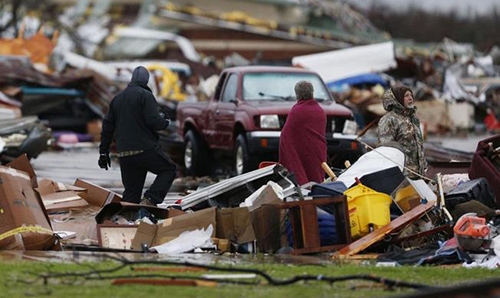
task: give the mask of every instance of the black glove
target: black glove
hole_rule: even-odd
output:
[[[108,170],[108,166],[109,168],[111,164],[111,161],[108,153],[100,153],[99,162],[98,160],[99,167],[103,169]]]
[[[159,114],[161,117],[161,118],[165,119],[167,123],[166,127],[168,127],[170,124],[171,120],[167,117],[165,113],[161,112],[159,112]]]

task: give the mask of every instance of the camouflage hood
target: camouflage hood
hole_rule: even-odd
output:
[[[383,106],[386,111],[393,111],[399,114],[407,115],[411,115],[415,113],[416,109],[416,107],[405,108],[396,98],[393,92],[392,93],[392,89],[388,89],[383,95],[382,98],[382,102]]]

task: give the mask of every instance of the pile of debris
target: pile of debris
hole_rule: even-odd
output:
[[[0,39],[1,48],[0,55],[0,133],[1,140],[0,153],[0,160],[3,165],[24,153],[30,158],[35,158],[42,152],[48,149],[64,131],[71,131],[76,140],[89,141],[96,141],[100,132],[99,121],[103,116],[113,95],[119,89],[115,83],[106,79],[97,72],[87,69],[77,69],[66,66],[66,61],[59,61],[63,66],[57,65],[58,57],[55,52],[58,41],[58,35],[57,31],[53,33],[52,38],[46,36],[42,26],[35,35],[24,38],[24,27],[21,27],[19,34],[16,38],[11,39],[7,38]]]
[[[403,174],[404,155],[397,148],[379,147],[368,152],[347,168],[334,173],[330,168],[325,168],[329,178],[322,183],[296,184],[293,174],[279,164],[267,164],[259,169],[206,186],[188,194],[169,196],[157,207],[121,202],[121,195],[79,178],[73,185],[65,185],[49,179],[38,180],[26,156],[22,156],[5,166],[0,166],[0,178],[8,183],[2,183],[0,247],[11,250],[75,250],[175,254],[192,252],[219,253],[277,253],[308,254],[331,253],[332,258],[351,259],[366,258],[389,264],[435,264],[466,263],[470,266],[491,266],[492,262],[500,263],[500,238],[497,228],[500,223],[499,204],[500,193],[498,152],[500,147],[500,135],[479,142],[468,172],[423,177],[419,180],[408,179]]]

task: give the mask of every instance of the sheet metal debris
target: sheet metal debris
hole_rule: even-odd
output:
[[[36,175],[26,159],[36,156],[45,149],[51,132],[38,121],[43,119],[52,128],[73,127],[79,132],[99,134],[99,123],[111,99],[130,75],[130,69],[139,63],[148,65],[153,75],[152,88],[175,120],[175,105],[182,100],[203,100],[216,86],[202,94],[202,83],[214,81],[204,74],[214,75],[224,63],[258,63],[265,53],[252,52],[253,58],[235,48],[221,57],[203,57],[198,51],[194,36],[186,37],[189,30],[159,34],[161,25],[145,29],[151,15],[171,24],[186,23],[223,30],[276,42],[285,42],[321,53],[298,57],[288,62],[320,72],[339,101],[352,109],[361,128],[375,126],[381,114],[381,94],[394,82],[402,82],[411,86],[418,101],[418,111],[426,135],[468,131],[483,123],[490,132],[499,132],[500,85],[493,57],[475,52],[473,47],[447,39],[435,44],[432,51],[419,44],[394,41],[360,19],[354,22],[356,27],[370,31],[372,35],[339,34],[320,30],[308,30],[308,25],[287,25],[257,18],[249,14],[232,11],[216,14],[201,10],[173,5],[159,8],[156,12],[146,9],[131,23],[134,27],[118,28],[102,16],[108,14],[109,6],[97,7],[86,25],[76,25],[74,17],[85,15],[84,3],[71,14],[67,12],[61,20],[75,27],[71,33],[84,38],[78,47],[65,31],[60,39],[55,31],[49,39],[41,29],[33,37],[24,38],[22,29],[17,39],[0,39],[0,99],[2,111],[0,125],[2,160],[23,156],[1,169],[4,191],[2,202],[0,244],[1,249],[90,250],[141,253],[199,251],[210,253],[275,253],[280,252],[305,253],[329,252],[334,257],[355,257],[367,253],[386,254],[395,245],[403,255],[413,249],[432,248],[417,264],[437,264],[441,252],[449,252],[446,262],[459,263],[464,260],[457,258],[472,252],[491,256],[498,251],[498,241],[488,241],[498,236],[499,150],[498,136],[480,142],[474,155],[426,144],[426,155],[433,168],[423,180],[402,182],[385,188],[391,179],[388,169],[402,170],[403,158],[400,153],[375,147],[346,169],[325,168],[330,180],[320,184],[324,192],[321,197],[313,192],[314,183],[296,186],[287,169],[277,164],[210,184],[190,192],[166,198],[160,208],[122,203],[119,194],[78,178],[72,186],[61,186],[58,182],[37,184]],[[126,51],[144,54],[141,61],[96,61],[94,53],[118,53],[124,44],[132,44]],[[459,215],[465,212],[483,218],[481,238],[472,233],[464,235]],[[474,178],[484,178],[488,183],[475,185],[461,195],[459,204],[453,190]],[[177,61],[147,60],[146,55],[162,49]],[[327,11],[332,18],[341,7],[311,3],[307,7]],[[477,188],[491,188],[496,195],[493,205],[485,204],[488,191],[480,192]],[[160,41],[173,41],[181,50],[177,52],[159,46]],[[185,236],[195,243],[187,248],[178,246]],[[462,233],[458,240],[450,231],[455,227]],[[115,283],[143,283],[141,280],[119,280]],[[340,191],[331,181],[343,183],[346,189]],[[109,31],[118,39],[103,41]],[[370,134],[363,131],[363,142],[368,145]],[[126,39],[139,37],[146,39],[139,43]],[[340,65],[345,59],[353,61],[348,67]],[[25,194],[25,199],[13,195],[14,191]],[[357,19],[355,14],[346,9],[350,19]],[[391,255],[393,264],[404,262]],[[44,240],[33,244],[31,237]],[[59,124],[68,118],[75,122]],[[458,160],[460,167],[452,166]],[[462,175],[468,169],[469,177]]]

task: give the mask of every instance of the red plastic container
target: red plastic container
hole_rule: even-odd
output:
[[[458,220],[454,227],[454,233],[459,236],[467,236],[477,238],[485,238],[490,234],[490,229],[485,223],[485,219],[478,217],[475,215],[471,215],[465,214]]]

